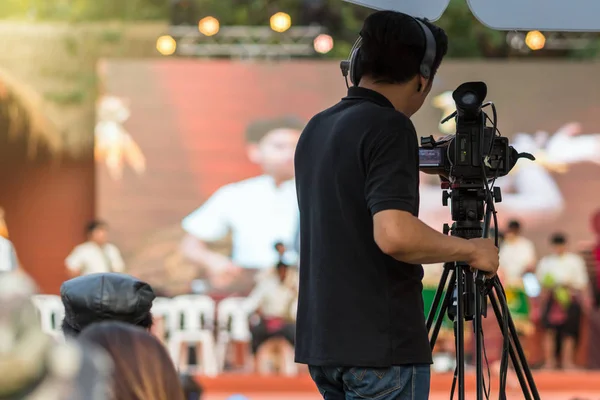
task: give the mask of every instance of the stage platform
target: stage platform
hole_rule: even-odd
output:
[[[309,376],[303,375],[295,378],[273,377],[266,377],[254,375],[240,375],[231,374],[213,378],[199,377],[206,391],[205,400],[226,400],[235,393],[243,395],[249,400],[317,400],[321,399]],[[549,371],[534,371],[534,378],[542,400],[600,400],[600,372],[580,371],[575,372]],[[449,399],[449,392],[452,380],[452,374],[437,374],[432,377],[431,392],[430,400],[436,400]],[[475,380],[474,375],[469,375],[467,381],[468,399],[475,399],[473,391]],[[507,390],[507,399],[523,399],[519,387]],[[492,398],[498,398],[494,387],[496,382],[492,379]]]

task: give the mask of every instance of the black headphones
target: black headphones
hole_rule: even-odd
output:
[[[436,43],[432,32],[423,22],[416,18],[413,18],[418,24],[423,32],[425,39],[425,51],[420,66],[420,74],[424,79],[430,79],[436,54]],[[348,59],[341,62],[340,65],[344,78],[349,76],[351,83],[355,86],[357,86],[362,75],[358,64],[360,49],[362,42],[362,37],[359,37],[354,44],[352,48]]]

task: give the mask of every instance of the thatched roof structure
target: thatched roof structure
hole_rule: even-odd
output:
[[[10,22],[1,22],[0,27],[0,137],[7,135],[11,139],[26,137],[28,144],[28,154],[33,157],[42,149],[47,149],[52,154],[65,154],[72,157],[88,156],[92,154],[94,139],[95,105],[99,84],[97,76],[97,63],[102,58],[139,57],[158,56],[155,47],[156,38],[166,29],[162,24],[103,23],[89,24],[49,24]]]
[[[28,146],[28,155],[34,158],[41,144],[55,154],[62,148],[62,139],[56,126],[44,112],[44,102],[40,95],[31,87],[17,79],[5,70],[0,69],[0,135],[7,135],[10,140],[15,140],[22,134],[26,135]]]

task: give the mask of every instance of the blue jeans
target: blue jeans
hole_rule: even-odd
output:
[[[363,400],[367,399],[378,400],[425,400],[429,399],[430,381],[430,365],[417,365],[395,366],[387,368],[365,368],[359,367],[345,368],[308,366],[312,378],[316,384],[319,391],[325,400]]]

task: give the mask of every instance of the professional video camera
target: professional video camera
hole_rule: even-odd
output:
[[[482,82],[470,82],[460,85],[453,93],[457,111],[445,118],[443,122],[456,118],[457,131],[455,135],[445,137],[436,142],[432,136],[420,139],[422,146],[419,150],[420,170],[426,173],[439,175],[442,179],[442,202],[446,207],[450,201],[453,225],[444,224],[443,233],[467,239],[488,237],[492,218],[497,229],[497,222],[494,203],[502,201],[500,187],[495,187],[496,178],[507,175],[515,165],[519,158],[535,159],[529,153],[519,153],[510,145],[508,138],[500,136],[497,126],[497,114],[493,102],[484,103],[488,87]],[[509,354],[526,399],[539,400],[539,395],[509,312],[503,287],[498,278],[486,279],[483,274],[476,272],[465,262],[446,263],[427,320],[427,328],[430,333],[430,346],[434,347],[443,319],[447,315],[453,321],[456,338],[456,368],[452,389],[452,394],[458,381],[458,400],[465,400],[464,339],[465,321],[473,321],[476,349],[475,356],[477,383],[477,400],[489,399],[489,387],[485,389],[482,354],[484,354],[483,347],[482,317],[487,316],[487,305],[489,300],[504,337],[504,347],[502,356],[500,378],[500,398],[505,399],[505,389]],[[493,118],[489,118],[482,108],[491,106]],[[486,125],[487,121],[491,121],[492,127]]]
[[[485,125],[489,118],[482,108],[493,103],[482,104],[487,94],[487,85],[482,82],[469,82],[461,85],[453,92],[453,98],[455,102],[457,111],[444,119],[443,123],[453,118],[457,120],[457,130],[456,135],[448,136],[436,142],[432,136],[420,139],[422,146],[419,150],[420,166],[421,171],[431,174],[437,174],[443,177],[467,181],[491,179],[507,175],[514,166],[519,158],[525,157],[533,161],[533,156],[525,153],[518,153],[513,147],[509,146],[508,138],[499,136],[496,127],[496,113],[493,107],[494,118],[492,127]]]

